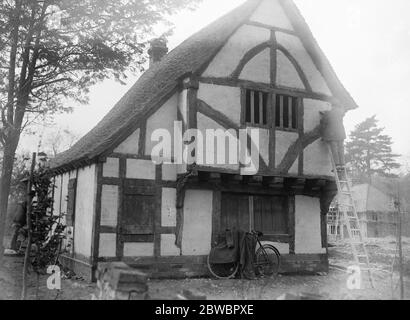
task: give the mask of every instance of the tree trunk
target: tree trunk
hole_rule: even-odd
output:
[[[367,150],[366,164],[367,174],[367,178],[369,178],[370,179],[372,175],[371,168],[371,161],[370,150]]]
[[[30,258],[32,245],[32,223],[31,219],[32,207],[32,202],[33,198],[31,194],[33,179],[33,173],[35,168],[36,162],[36,153],[34,153],[32,159],[29,181],[27,185],[26,197],[27,207],[26,219],[27,223],[28,235],[28,241],[25,253],[24,263],[23,270],[23,284],[21,298],[22,300],[26,300],[27,296],[28,278],[28,270],[30,262]]]
[[[3,165],[1,174],[0,195],[0,266],[4,265],[3,264],[4,252],[4,239],[6,227],[7,216],[8,200],[10,192],[12,174],[14,163],[14,159],[19,139],[19,133],[12,139],[8,140],[4,146],[4,150]]]

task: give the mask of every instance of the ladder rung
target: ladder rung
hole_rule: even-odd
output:
[[[337,219],[337,223],[347,227],[350,240],[351,248],[355,261],[362,271],[368,271],[370,276],[370,281],[374,288],[370,265],[370,261],[364,241],[363,231],[360,227],[361,220],[358,215],[353,197],[352,186],[351,181],[349,181],[348,171],[346,166],[336,166],[334,156],[331,150],[330,151],[333,171],[337,184],[337,186],[340,197],[338,197],[339,203],[339,207]],[[353,223],[354,227],[351,226]]]

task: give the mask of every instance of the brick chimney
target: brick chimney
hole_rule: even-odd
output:
[[[151,67],[158,62],[161,61],[164,56],[168,53],[168,49],[166,41],[164,38],[156,38],[158,39],[153,39],[150,43],[150,48],[148,52],[150,59],[150,67]]]

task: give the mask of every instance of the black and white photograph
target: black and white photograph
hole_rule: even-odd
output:
[[[273,308],[284,300],[303,301],[410,300],[410,1],[401,0],[0,0],[0,300],[131,301],[147,307],[149,318],[203,319],[209,317],[263,319],[257,302],[269,301]]]

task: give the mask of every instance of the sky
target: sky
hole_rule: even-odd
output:
[[[372,115],[376,115],[380,125],[386,128],[384,132],[392,137],[394,142],[393,152],[403,155],[402,162],[406,168],[410,170],[410,31],[410,0],[294,0],[305,18],[319,44],[344,85],[359,105],[359,109],[349,112],[345,119],[346,130],[350,132],[359,123]],[[81,137],[95,126],[136,81],[138,77],[130,77],[126,85],[121,85],[113,81],[108,80],[92,88],[88,105],[75,106],[73,113],[55,116],[55,127],[68,128]],[[243,0],[203,0],[196,11],[184,11],[170,18],[175,25],[174,35],[169,39],[168,47],[172,49],[194,33],[245,1]],[[23,137],[21,149],[35,151],[39,137]],[[50,129],[44,129],[46,136]]]

